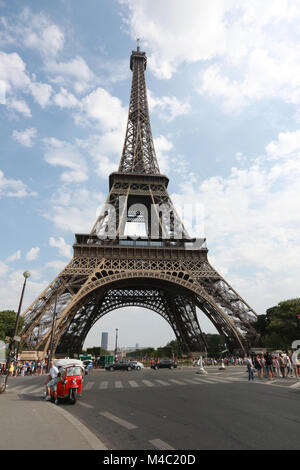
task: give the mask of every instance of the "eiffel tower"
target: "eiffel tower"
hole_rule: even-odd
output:
[[[144,307],[161,315],[172,327],[182,353],[206,352],[207,346],[197,318],[196,308],[202,310],[225,340],[229,348],[245,352],[250,347],[261,342],[254,326],[258,316],[253,310],[209,263],[204,239],[197,240],[189,236],[167,192],[169,179],[160,172],[154,148],[149,115],[145,77],[147,58],[145,52],[141,52],[138,40],[137,50],[132,52],[130,59],[130,68],[132,72],[132,82],[126,134],[119,169],[109,176],[109,192],[105,206],[89,234],[75,234],[74,257],[23,314],[24,324],[21,343],[23,347],[46,352],[52,344],[54,351],[72,355],[80,352],[89,330],[102,317],[113,310],[130,306]],[[132,235],[128,232],[140,229],[140,233]],[[54,335],[52,327],[55,322]]]

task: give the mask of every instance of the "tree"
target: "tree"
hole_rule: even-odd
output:
[[[286,350],[290,349],[292,342],[297,339],[300,339],[300,334],[299,329],[297,326],[297,315],[300,315],[300,298],[296,298],[280,302],[278,305],[270,308],[266,311],[266,315],[260,315],[257,322],[256,327],[262,336],[265,346],[274,349],[279,349]]]
[[[105,355],[109,355],[108,351],[105,350],[105,349],[98,347],[93,347],[91,348],[87,348],[86,353],[96,357],[98,356]]]
[[[0,340],[5,341],[6,336],[7,337],[12,337],[14,332],[15,323],[17,314],[15,311],[10,310],[0,311]],[[24,321],[22,317],[19,318],[18,329],[17,334],[20,333],[24,323]]]
[[[204,336],[207,344],[207,353],[208,357],[215,358],[219,358],[220,356],[221,351],[225,350],[226,349],[225,344],[225,340],[221,335],[215,334],[209,334],[203,333]]]

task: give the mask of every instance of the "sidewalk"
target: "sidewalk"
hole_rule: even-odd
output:
[[[107,450],[103,443],[84,425],[68,411],[51,403],[45,401],[41,398],[9,391],[9,387],[3,394],[0,394],[0,450]]]

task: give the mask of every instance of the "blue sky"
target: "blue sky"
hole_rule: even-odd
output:
[[[275,0],[271,2],[232,0],[188,1],[168,0],[162,2],[147,0],[72,0],[34,1],[0,0],[0,205],[1,209],[0,294],[1,308],[17,309],[22,282],[22,272],[28,268],[32,273],[24,301],[24,309],[70,261],[75,232],[89,233],[108,192],[108,174],[118,166],[124,138],[131,81],[129,58],[138,36],[148,57],[146,77],[154,142],[161,170],[170,177],[169,190],[175,204],[200,202],[205,216],[199,235],[207,237],[210,262],[260,315],[281,300],[299,296],[300,224],[299,188],[300,184],[300,53],[299,28],[300,4],[286,0]],[[99,344],[101,331],[108,331],[110,346],[114,345],[114,331],[118,326],[120,345],[162,345],[173,338],[173,333],[164,320],[154,313],[138,309],[111,312],[90,331],[85,345]],[[208,321],[199,313],[204,331],[215,331]]]

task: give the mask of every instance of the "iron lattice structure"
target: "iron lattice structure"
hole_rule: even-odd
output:
[[[46,352],[50,348],[52,319],[55,311],[54,349],[69,355],[80,352],[89,330],[102,316],[118,308],[132,306],[145,307],[161,315],[171,326],[183,353],[206,352],[206,344],[197,317],[196,308],[201,309],[225,338],[228,346],[244,351],[251,346],[259,344],[260,338],[255,329],[257,314],[210,264],[207,257],[207,250],[202,240],[195,246],[195,239],[190,238],[173,205],[167,190],[169,179],[160,173],[154,148],[149,115],[145,79],[146,55],[138,49],[131,54],[130,67],[133,73],[126,135],[118,172],[112,173],[109,179],[109,194],[105,205],[90,234],[75,234],[73,259],[29,307],[24,314],[24,326],[22,334],[23,346]],[[126,235],[126,228],[131,222],[144,223],[144,236],[132,237]],[[189,249],[190,243],[194,243],[193,249]]]

